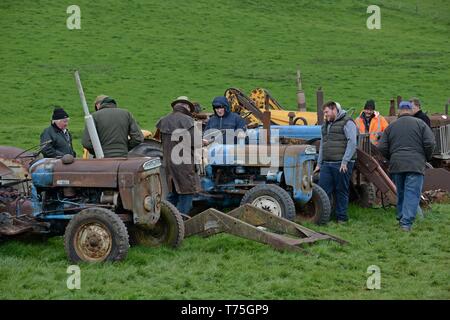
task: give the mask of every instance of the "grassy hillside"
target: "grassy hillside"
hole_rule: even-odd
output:
[[[381,8],[382,30],[368,30],[366,26],[368,4],[360,1],[264,1],[236,0],[215,2],[166,0],[162,1],[76,1],[81,10],[81,30],[67,30],[66,25],[66,8],[73,3],[64,1],[20,1],[4,0],[0,5],[1,50],[0,55],[0,111],[3,119],[0,131],[0,144],[11,144],[25,147],[37,142],[39,133],[47,124],[51,114],[50,104],[60,104],[68,110],[78,150],[81,150],[80,137],[83,126],[83,113],[71,71],[79,68],[89,105],[98,94],[104,93],[115,97],[120,105],[132,111],[142,127],[153,129],[156,121],[170,109],[169,103],[178,95],[187,95],[209,109],[212,98],[231,86],[238,87],[247,92],[256,87],[265,87],[287,108],[295,108],[295,74],[297,66],[301,67],[309,108],[315,108],[315,90],[321,85],[325,91],[325,98],[334,99],[346,107],[360,108],[367,98],[374,98],[383,112],[387,112],[389,99],[399,94],[405,97],[416,96],[423,98],[424,108],[429,111],[441,111],[449,96],[450,45],[449,40],[450,3],[446,1],[375,1]]]
[[[445,0],[427,1],[317,1],[267,0],[193,1],[165,0],[96,1],[76,0],[81,9],[81,30],[68,30],[66,8],[74,2],[35,0],[1,0],[0,5],[0,144],[28,147],[39,143],[39,135],[49,122],[53,104],[60,104],[69,112],[77,151],[81,151],[80,143],[83,126],[83,113],[71,71],[79,68],[89,106],[98,94],[108,94],[133,113],[143,128],[153,129],[156,121],[170,110],[170,102],[179,95],[187,95],[209,109],[212,98],[233,85],[247,92],[256,87],[265,87],[285,108],[296,109],[295,71],[301,67],[309,110],[315,108],[315,90],[320,86],[325,90],[325,99],[335,99],[345,107],[361,108],[366,99],[373,98],[382,112],[387,113],[390,98],[398,95],[422,97],[425,111],[440,112],[450,95],[450,2]],[[397,231],[393,210],[365,210],[352,206],[350,214],[351,223],[346,226],[331,225],[319,228],[351,241],[345,248],[328,242],[308,247],[309,255],[276,252],[265,246],[225,235],[207,239],[187,238],[179,250],[131,247],[128,259],[124,263],[97,265],[82,265],[82,290],[70,291],[65,287],[67,265],[62,238],[56,237],[44,242],[9,242],[0,244],[0,298],[54,298],[247,299],[357,298],[362,299],[398,298],[428,298],[449,299],[450,223],[449,205],[436,206],[425,220],[418,221],[415,232],[408,234]],[[366,290],[367,267],[376,264],[382,269],[382,290]],[[381,30],[366,29],[367,7],[370,3],[381,6]]]

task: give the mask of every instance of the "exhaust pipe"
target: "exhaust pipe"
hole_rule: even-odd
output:
[[[76,83],[79,93],[81,101],[85,115],[85,121],[88,131],[90,137],[92,142],[95,154],[95,157],[99,159],[104,158],[104,154],[101,145],[95,125],[92,115],[89,112],[84,93],[81,83],[78,70],[77,69],[74,73]]]

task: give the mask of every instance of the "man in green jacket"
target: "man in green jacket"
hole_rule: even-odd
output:
[[[130,112],[126,110],[117,107],[116,101],[110,97],[105,97],[100,103],[98,111],[97,111],[92,114],[99,138],[105,158],[122,157],[127,157],[128,151],[144,141],[143,135],[138,125]],[[87,149],[92,154],[94,154],[94,149],[87,128],[85,127],[82,143],[83,147]]]
[[[52,117],[51,125],[45,129],[42,133],[40,137],[40,141],[43,147],[41,152],[45,158],[52,158],[61,157],[67,154],[72,154],[75,158],[76,154],[72,146],[72,137],[67,127],[69,122],[69,116],[64,109],[58,106],[55,106]]]

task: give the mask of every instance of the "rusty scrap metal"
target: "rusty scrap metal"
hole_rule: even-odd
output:
[[[227,214],[211,208],[185,221],[185,238],[194,235],[209,236],[223,232],[269,245],[278,250],[287,250],[296,251],[301,250],[302,245],[322,240],[332,240],[345,245],[347,241],[323,232],[317,232],[307,228],[288,220],[274,215],[248,204],[246,204],[233,210]]]
[[[425,169],[424,181],[422,191],[425,191],[441,189],[450,192],[450,172],[442,168],[435,168],[431,169]]]
[[[424,192],[423,194],[424,200],[425,198],[426,203],[449,203],[450,201],[450,192],[440,189],[436,189],[438,190],[429,190]]]
[[[369,154],[358,148],[357,151],[357,168],[365,177],[369,181],[373,183],[383,196],[387,197],[392,202],[396,203],[396,187],[395,185],[380,165],[380,163],[373,157],[369,155]]]

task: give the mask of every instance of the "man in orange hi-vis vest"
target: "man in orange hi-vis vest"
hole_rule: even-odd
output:
[[[355,121],[360,134],[370,134],[370,140],[372,144],[377,145],[382,133],[387,127],[388,123],[384,117],[379,114],[379,112],[375,111],[375,100],[368,100],[365,104],[364,109]]]

